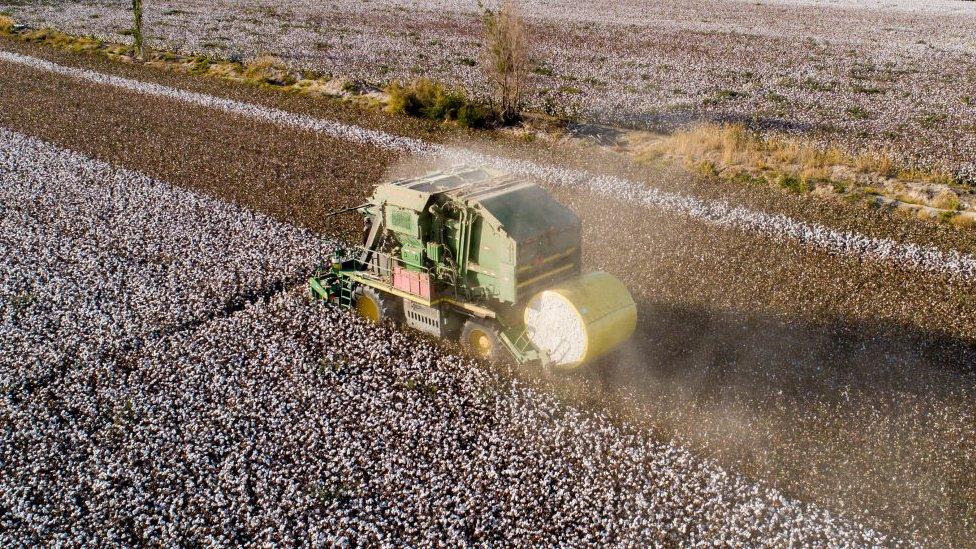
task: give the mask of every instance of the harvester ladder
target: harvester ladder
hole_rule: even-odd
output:
[[[346,308],[351,308],[354,303],[355,286],[353,280],[347,277],[340,276],[338,282],[337,304],[341,307]]]

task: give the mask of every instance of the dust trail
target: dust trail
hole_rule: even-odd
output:
[[[482,154],[471,150],[436,144],[416,139],[258,105],[77,68],[68,67],[33,57],[0,50],[0,60],[57,74],[225,112],[402,153],[446,158],[459,162],[485,164],[535,177],[553,184],[590,189],[603,195],[687,216],[714,226],[730,228],[793,241],[832,253],[888,262],[906,268],[946,276],[965,281],[976,281],[976,257],[953,250],[945,250],[882,238],[875,238],[849,231],[837,231],[819,224],[802,222],[783,215],[755,211],[733,205],[721,200],[704,200],[681,194],[662,191],[624,178],[523,160]]]

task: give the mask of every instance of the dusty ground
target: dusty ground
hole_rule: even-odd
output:
[[[976,303],[973,288],[871,262],[822,254],[799,246],[712,227],[584,193],[559,190],[558,196],[583,216],[588,265],[608,269],[626,281],[640,303],[641,323],[634,349],[606,365],[602,377],[610,390],[606,397],[644,413],[663,432],[682,436],[736,468],[803,497],[899,531],[922,533],[944,543],[971,540],[976,513],[972,422],[974,415],[973,341],[976,336]],[[354,219],[327,226],[320,215],[339,206],[356,204],[399,158],[385,152],[220,113],[152,99],[0,64],[0,125],[256,209],[310,228],[351,236],[359,230]],[[734,199],[752,207],[788,213],[863,232],[971,250],[974,243],[941,228],[901,224],[882,213],[822,204],[750,190],[702,185],[677,172],[641,176],[663,185]],[[412,121],[382,117],[332,103],[229,87],[5,43],[4,47],[136,76],[439,141],[470,139]],[[600,167],[608,157],[556,150],[538,150],[504,141],[483,147]],[[631,165],[619,164],[608,169],[632,174]]]

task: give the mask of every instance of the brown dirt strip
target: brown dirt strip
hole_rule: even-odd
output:
[[[661,212],[620,204],[592,194],[561,189],[558,196],[583,216],[588,264],[609,269],[627,282],[641,305],[641,323],[635,345],[602,371],[607,384],[638,389],[658,428],[686,437],[745,472],[775,482],[789,492],[836,508],[838,498],[872,511],[890,527],[905,523],[908,510],[931,517],[931,533],[950,528],[952,537],[965,535],[964,518],[975,486],[971,436],[942,437],[952,423],[914,424],[891,434],[929,441],[906,452],[903,447],[864,444],[875,424],[861,422],[876,409],[873,402],[844,400],[848,390],[920,403],[917,408],[884,411],[882,416],[911,423],[931,415],[926,403],[950,402],[968,412],[975,406],[962,399],[972,387],[973,341],[976,337],[976,303],[970,289],[876,263],[825,255],[800,246],[711,227]],[[357,238],[358,220],[345,216],[330,227],[321,216],[337,207],[359,203],[397,158],[391,153],[200,108],[75,81],[0,63],[0,125],[42,138],[65,147],[321,231],[338,229],[341,237]],[[83,59],[92,68],[433,140],[451,140],[456,136],[417,122],[364,113],[342,104],[230,86],[159,73]],[[907,464],[927,472],[918,486],[949,483],[950,495],[934,499],[921,487],[914,492],[892,480]],[[738,416],[754,433],[721,432],[734,402]],[[865,466],[860,478],[838,478],[836,465],[845,459]],[[933,445],[961,450],[948,461]],[[599,157],[581,156],[575,163],[594,163]]]

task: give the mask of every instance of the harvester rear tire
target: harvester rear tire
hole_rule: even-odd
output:
[[[507,358],[506,351],[502,344],[498,329],[491,323],[472,318],[467,320],[462,327],[460,341],[463,347],[476,356],[492,362],[499,362]]]
[[[364,286],[357,291],[354,306],[355,311],[362,317],[374,323],[381,323],[385,321],[400,322],[402,315],[402,305],[401,300],[370,287]]]

